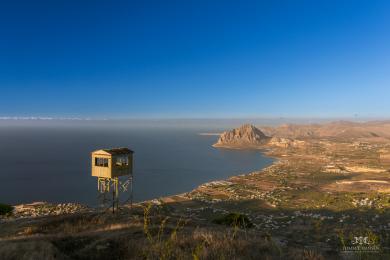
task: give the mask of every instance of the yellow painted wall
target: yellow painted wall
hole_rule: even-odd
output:
[[[91,158],[91,164],[92,176],[99,177],[111,178],[116,177],[127,175],[131,175],[132,174],[133,162],[133,158],[132,154],[128,154],[128,166],[119,166],[115,165],[115,155],[113,156],[110,154],[102,150],[100,150],[92,153]],[[95,158],[107,158],[108,160],[108,167],[96,166],[95,163]]]

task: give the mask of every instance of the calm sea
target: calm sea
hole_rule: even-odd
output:
[[[188,127],[178,126],[163,126],[132,124],[124,124],[107,122],[103,124],[72,124],[66,123],[48,124],[44,123],[24,124],[0,124],[0,203],[18,204],[38,201],[59,202],[76,202],[92,205],[96,204],[97,188],[96,179],[90,176],[90,152],[101,148],[120,147],[128,147],[135,151],[134,160],[134,201],[140,201],[189,191],[201,184],[214,180],[218,180],[264,168],[272,163],[273,159],[263,156],[259,151],[215,149],[211,145],[217,140],[218,136],[207,136],[199,135],[200,132],[216,132],[224,130],[223,128],[208,128],[204,126],[198,127],[192,125]]]

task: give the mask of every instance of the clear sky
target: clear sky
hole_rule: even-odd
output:
[[[252,117],[273,116],[326,117],[365,116],[390,117],[390,1],[329,0],[255,1],[182,0],[140,1],[74,1],[70,0],[24,1],[0,1],[0,116],[104,117]]]

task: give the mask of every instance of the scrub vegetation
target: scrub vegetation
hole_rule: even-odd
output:
[[[13,210],[13,207],[10,205],[0,203],[0,215],[4,215],[11,214]]]

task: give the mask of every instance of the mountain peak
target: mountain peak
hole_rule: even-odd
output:
[[[233,129],[233,130],[222,133],[218,141],[214,146],[238,146],[236,147],[243,146],[251,146],[264,144],[265,140],[269,138],[260,130],[254,126],[250,124],[245,124],[237,128]]]

